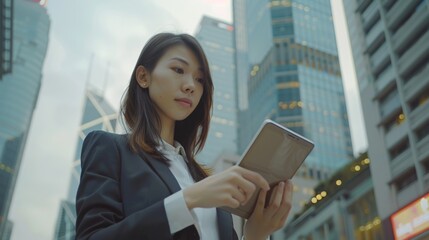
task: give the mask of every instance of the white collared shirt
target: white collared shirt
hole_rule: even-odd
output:
[[[195,225],[201,240],[219,240],[219,235],[217,223],[217,217],[216,208],[196,208],[189,210],[184,199],[183,190],[181,190],[163,200],[171,233],[171,235],[193,224]],[[188,187],[195,183],[195,182],[190,173],[186,163],[186,155],[183,147],[178,142],[174,142],[175,147],[163,141],[158,149],[166,158],[170,160],[170,170],[180,185],[181,189]]]

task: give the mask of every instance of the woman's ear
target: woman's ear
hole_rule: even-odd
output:
[[[150,77],[149,73],[144,66],[141,65],[137,67],[136,72],[136,77],[135,75],[137,81],[140,86],[140,87],[144,88],[148,88],[150,84]]]

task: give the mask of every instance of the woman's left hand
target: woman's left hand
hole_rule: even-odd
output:
[[[288,181],[279,183],[273,190],[268,206],[266,208],[265,205],[267,191],[261,189],[255,208],[251,216],[246,223],[244,229],[244,239],[249,240],[258,240],[267,239],[269,235],[283,227],[291,208],[292,203],[293,185],[289,179]]]

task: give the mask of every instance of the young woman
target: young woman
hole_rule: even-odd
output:
[[[151,38],[141,52],[133,72],[121,109],[128,129],[128,134],[121,135],[98,131],[89,133],[84,142],[82,152],[82,173],[76,201],[77,219],[76,223],[77,239],[123,240],[170,239],[216,239],[227,240],[238,239],[233,227],[231,214],[218,208],[222,206],[237,207],[247,202],[254,192],[260,189],[257,205],[252,215],[246,223],[243,231],[245,240],[265,239],[273,232],[281,228],[284,224],[291,207],[292,185],[289,181],[280,183],[274,187],[269,203],[264,203],[270,186],[260,174],[235,166],[221,173],[210,176],[195,160],[195,155],[204,145],[208,132],[212,101],[213,85],[206,57],[200,45],[191,35],[162,33]]]

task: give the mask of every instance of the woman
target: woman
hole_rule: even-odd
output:
[[[76,201],[77,219],[76,225],[77,239],[141,239],[238,239],[233,227],[231,214],[218,208],[222,206],[237,207],[241,204],[245,204],[256,190],[260,189],[257,206],[244,227],[244,238],[248,240],[257,239],[266,239],[272,232],[281,228],[285,222],[291,204],[292,186],[291,182],[279,183],[274,189],[268,204],[264,203],[269,187],[267,182],[260,174],[235,166],[221,173],[210,176],[195,160],[195,154],[203,148],[207,136],[212,103],[213,85],[206,57],[200,45],[191,35],[162,33],[151,38],[141,52],[133,72],[121,109],[128,128],[128,134],[120,135],[99,131],[88,134],[82,148],[82,173]]]

